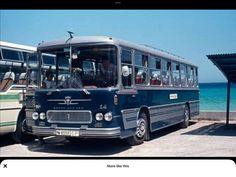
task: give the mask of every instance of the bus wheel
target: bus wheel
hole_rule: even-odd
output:
[[[36,138],[35,137],[34,135],[27,134],[26,130],[27,128],[26,122],[25,115],[23,112],[19,117],[17,121],[16,130],[13,134],[12,136],[15,142],[20,143],[22,143],[32,141]]]
[[[188,105],[185,105],[184,112],[184,121],[180,123],[180,127],[183,128],[187,128],[189,124],[190,116],[190,111]]]
[[[128,144],[133,145],[131,146],[136,145],[142,144],[145,139],[145,138],[149,132],[148,131],[148,124],[147,117],[145,113],[141,113],[139,116],[137,123],[137,126],[135,135],[131,137],[127,138],[127,140]]]

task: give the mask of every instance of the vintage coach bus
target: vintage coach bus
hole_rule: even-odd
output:
[[[45,136],[64,136],[71,141],[77,138],[126,138],[130,145],[135,145],[140,144],[145,140],[149,140],[151,132],[176,124],[180,124],[185,129],[188,125],[191,117],[199,114],[199,95],[197,66],[177,56],[151,47],[136,44],[122,40],[109,37],[95,36],[87,37],[72,37],[66,39],[44,42],[38,45],[37,50],[39,61],[42,61],[42,53],[49,53],[56,56],[56,71],[54,81],[54,87],[49,89],[42,88],[43,78],[41,71],[43,62],[39,62],[38,71],[38,79],[39,87],[35,89],[28,88],[26,98],[26,114],[27,124],[31,132],[41,138]]]

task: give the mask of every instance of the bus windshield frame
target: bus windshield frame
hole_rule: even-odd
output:
[[[56,56],[55,61],[55,70],[53,71],[50,65],[47,71],[41,72],[41,76],[37,77],[40,79],[39,83],[41,83],[39,88],[50,89],[60,89],[83,88],[98,88],[117,87],[118,83],[118,50],[117,46],[110,44],[97,44],[95,45],[81,45],[57,48],[46,50],[48,49],[38,50],[39,56],[39,70],[42,70],[43,66],[43,60],[42,53],[45,53]],[[51,73],[52,78],[48,77],[49,73]],[[48,79],[51,83],[48,88]]]

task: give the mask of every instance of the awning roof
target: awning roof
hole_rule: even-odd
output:
[[[218,68],[225,76],[230,82],[236,83],[236,53],[233,53],[229,54],[219,54],[207,55],[208,59],[210,59]]]

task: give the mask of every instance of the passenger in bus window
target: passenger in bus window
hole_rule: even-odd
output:
[[[116,68],[112,63],[110,63],[109,59],[106,58],[102,60],[102,64],[100,70],[102,72],[100,72],[102,79],[104,82],[103,81],[104,86],[109,86],[113,85],[114,82],[112,81],[115,81],[117,79],[116,72],[117,69]]]
[[[50,69],[46,71],[46,78],[43,82],[42,84],[42,88],[49,89],[54,87],[55,85],[54,80],[53,82],[53,77],[54,77],[53,73]]]
[[[82,70],[83,69],[77,68],[72,68],[72,73],[71,77],[68,77],[65,81],[62,86],[64,88],[82,88],[83,86],[81,79],[81,75],[80,77]]]

